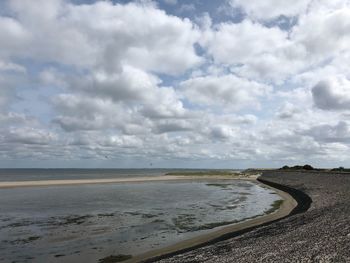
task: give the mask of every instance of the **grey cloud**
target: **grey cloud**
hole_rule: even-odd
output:
[[[82,119],[78,117],[70,117],[60,116],[53,119],[53,123],[55,123],[61,126],[61,128],[68,132],[70,132],[80,130],[98,130],[104,128],[108,128],[108,126],[104,125],[99,122],[95,121],[93,118],[89,119]]]
[[[194,129],[194,125],[193,122],[186,120],[178,120],[174,119],[176,120],[162,120],[158,122],[155,123],[154,132],[157,133],[162,133],[177,132],[181,132],[190,131]]]
[[[232,128],[223,126],[218,126],[210,129],[210,135],[212,139],[217,140],[225,140],[231,138],[231,137],[235,136],[235,132]]]
[[[175,5],[179,2],[176,0],[161,0],[167,4],[171,5]]]
[[[124,67],[121,73],[116,73],[110,74],[102,72],[93,73],[82,78],[73,78],[69,84],[71,90],[85,92],[92,95],[108,99],[112,99],[116,101],[139,101],[152,100],[153,97],[159,82],[158,78],[141,70],[130,67]]]
[[[31,116],[26,116],[28,115],[13,112],[9,112],[3,113],[0,112],[0,128],[12,127],[19,126],[25,126],[30,127],[39,126],[39,122],[38,121],[35,117]]]
[[[258,98],[269,93],[270,87],[266,85],[253,81],[238,77],[231,74],[230,75],[218,76],[210,76],[194,78],[185,81],[181,83],[182,91],[188,100],[201,105],[218,106],[224,106],[233,109],[239,109],[248,106],[257,106],[258,102]]]
[[[350,143],[350,128],[347,122],[341,121],[340,121],[335,125],[330,125],[328,124],[315,126],[303,132],[303,134],[313,137],[316,141],[330,143],[337,142],[342,143],[346,143],[346,144]]]
[[[54,133],[48,131],[24,127],[26,128],[21,128],[11,129],[4,134],[3,133],[2,140],[3,142],[10,143],[27,144],[31,144],[46,145],[56,141],[57,137]]]
[[[127,134],[138,133],[143,133],[151,128],[152,124],[152,120],[165,119],[178,119],[187,118],[194,115],[188,113],[172,88],[160,88],[153,86],[143,89],[142,87],[138,90],[128,90],[129,97],[134,99],[130,102],[125,98],[121,101],[116,101],[112,98],[107,96],[103,89],[101,92],[95,91],[95,96],[91,97],[84,93],[70,94],[61,94],[55,97],[53,101],[58,114],[53,121],[58,124],[66,131],[89,130],[101,130],[111,128],[117,128]],[[119,94],[118,87],[115,93]]]
[[[300,111],[296,106],[290,103],[286,103],[284,106],[279,109],[276,115],[278,118],[283,119],[291,119],[297,115]]]
[[[0,109],[3,108],[9,104],[9,99],[12,92],[10,88],[5,87],[1,87],[0,90]],[[1,86],[1,82],[0,84]]]
[[[61,114],[54,118],[53,122],[59,124],[65,131],[88,130],[100,130],[117,127],[125,123],[132,113],[124,110],[123,105],[119,103],[115,103],[112,101],[107,99],[93,98],[81,95],[66,94],[62,94],[54,98],[53,102],[58,112]]]
[[[29,83],[29,81],[24,74],[16,72],[12,73],[5,72],[1,73],[0,71],[0,113],[2,109],[3,110],[8,110],[8,107],[15,101],[19,99],[19,97],[17,91],[17,87],[24,83]]]
[[[112,100],[114,104],[123,103],[124,109],[130,108],[136,110],[146,118],[186,118],[189,114],[184,107],[178,95],[172,87],[160,87],[161,81],[155,76],[136,68],[128,67],[124,67],[121,73],[110,74],[101,72],[89,75],[84,78],[74,78],[69,84],[69,90],[77,92],[76,96],[86,97],[92,95],[96,99],[107,101]]]
[[[115,149],[118,147],[123,148],[137,148],[142,147],[143,143],[142,139],[136,136],[132,135],[125,135],[114,133],[107,134],[99,131],[94,131],[90,132],[77,133],[73,134],[71,139],[69,139],[68,145],[75,146],[89,146],[94,147],[97,149],[102,149],[107,150],[111,147]]]
[[[312,88],[312,94],[315,105],[319,108],[325,110],[350,110],[350,93],[349,95],[350,88],[349,81],[344,84],[348,86],[342,87],[342,84],[336,81],[335,82],[329,81],[321,81]]]

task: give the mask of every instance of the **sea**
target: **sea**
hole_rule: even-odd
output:
[[[0,262],[105,262],[113,256],[121,260],[130,258],[153,250],[165,248],[185,240],[215,231],[226,226],[265,214],[272,211],[273,204],[281,198],[276,192],[252,181],[236,180],[201,179],[196,180],[161,181],[126,183],[16,188],[0,189]],[[180,171],[171,169],[0,169],[0,181],[17,181],[122,178],[140,177],[161,177],[170,172]]]

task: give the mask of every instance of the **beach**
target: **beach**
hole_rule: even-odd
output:
[[[0,188],[4,189],[29,188],[42,188],[64,186],[76,187],[80,185],[105,185],[152,182],[190,182],[240,179],[249,182],[254,182],[263,187],[273,190],[284,200],[278,210],[270,213],[236,223],[220,227],[212,231],[173,244],[136,255],[123,261],[127,263],[138,262],[162,262],[166,263],[177,262],[350,262],[350,223],[349,219],[350,211],[348,204],[350,200],[350,178],[349,174],[320,172],[267,170],[232,176],[214,175],[207,176],[171,175],[159,177],[146,177],[103,179],[53,180],[14,182],[0,182]],[[82,255],[78,255],[66,259],[71,261],[89,259]],[[112,254],[104,258],[100,257],[101,262],[105,262],[117,255]],[[257,172],[262,173],[259,177]]]
[[[278,184],[287,191],[291,192],[299,202],[299,205],[290,216],[256,227],[246,233],[229,236],[224,240],[183,253],[147,261],[168,263],[175,262],[350,262],[350,208],[349,204],[350,198],[350,175],[338,173],[295,171],[284,172],[280,171],[267,171],[259,178],[267,183]]]

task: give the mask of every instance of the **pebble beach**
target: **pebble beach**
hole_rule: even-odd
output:
[[[350,262],[350,175],[344,173],[293,171],[265,171],[259,179],[274,185],[280,185],[285,190],[293,192],[299,204],[291,214],[282,219],[259,226],[246,233],[229,238],[212,244],[179,254],[151,260],[164,263],[181,262],[295,262]]]

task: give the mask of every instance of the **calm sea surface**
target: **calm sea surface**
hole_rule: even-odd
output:
[[[235,180],[200,180],[190,181],[107,184],[0,189],[0,262],[96,262],[100,259],[112,255],[135,255],[151,250],[161,248],[242,220],[264,214],[270,209],[273,202],[281,198],[275,193],[252,182]],[[77,179],[116,178],[142,176],[161,176],[168,170],[125,170],[117,172],[110,170],[26,170],[30,172],[14,170],[7,174],[2,169],[0,181],[8,181],[65,179]]]
[[[209,171],[211,170],[199,169],[0,169],[0,181],[21,181],[44,180],[53,180],[86,179],[112,179],[117,178],[140,177],[149,177],[162,176],[167,173],[171,172],[188,171],[194,172],[199,171]],[[236,171],[239,169],[235,169]]]
[[[0,169],[0,181],[21,181],[44,180],[49,180],[90,179],[102,179],[125,178],[130,177],[161,176],[169,172],[175,171],[179,171],[179,169],[113,169]],[[181,170],[184,171],[189,171],[187,170]]]

